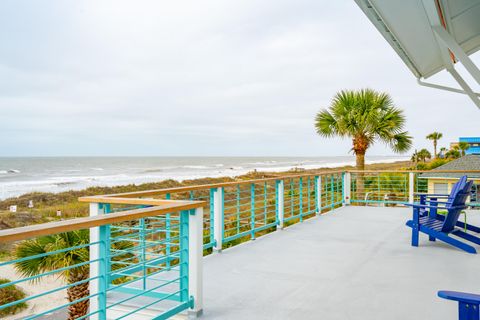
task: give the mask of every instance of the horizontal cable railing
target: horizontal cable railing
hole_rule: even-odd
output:
[[[470,208],[480,207],[480,170],[473,170],[469,171],[459,170],[441,170],[419,171],[359,171],[353,170],[346,173],[349,177],[350,181],[351,203],[375,205],[381,205],[394,206],[419,201],[421,194],[448,194],[452,191],[452,186],[458,181],[461,176],[466,175],[468,179],[474,180],[473,188],[467,202]]]
[[[211,249],[220,250],[263,235],[284,227],[312,217],[321,212],[329,211],[343,203],[343,183],[341,170],[326,173],[293,175],[280,177],[241,181],[182,187],[107,195],[107,197],[123,199],[137,199],[137,201],[178,200],[204,201],[203,241],[205,254],[212,253]]]
[[[191,267],[195,252],[201,258],[201,241],[195,250],[195,221],[201,228],[201,219],[195,220],[195,215],[201,214],[203,202],[157,202],[157,206],[137,208],[132,208],[132,204],[114,203],[122,200],[111,199],[111,203],[91,203],[91,212],[96,212],[95,216],[0,231],[0,240],[3,244],[14,241],[12,259],[0,263],[0,272],[17,274],[16,278],[0,285],[4,293],[27,287],[16,299],[3,300],[0,309],[1,314],[9,314],[26,309],[20,316],[25,319],[34,319],[45,316],[60,319],[70,318],[81,319],[135,319],[146,308],[156,308],[159,319],[166,318],[183,310],[194,307],[196,295],[188,283],[195,274]],[[45,288],[44,283],[56,283]]]
[[[364,173],[356,172],[351,174],[351,187],[352,197],[351,202],[354,203],[380,204],[385,205],[395,205],[404,203],[409,201],[409,172],[368,172]]]

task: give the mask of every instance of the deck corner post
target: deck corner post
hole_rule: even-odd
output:
[[[415,173],[413,172],[409,172],[409,181],[408,198],[409,200],[407,201],[411,204],[415,203],[414,202],[414,183]]]
[[[214,231],[213,229],[214,237],[214,242],[215,244],[213,248],[214,251],[220,253],[222,250],[223,243],[224,223],[224,191],[223,187],[213,189],[213,199]]]
[[[202,315],[203,311],[203,208],[196,208],[195,210],[191,210],[189,217],[188,244],[188,260],[189,264],[188,273],[188,296],[193,299],[193,306],[189,311],[189,317],[198,317]]]
[[[276,203],[277,223],[277,230],[280,230],[284,228],[284,181],[282,180],[276,180]]]
[[[351,197],[351,173],[349,172],[344,172],[343,177],[343,204],[346,205],[350,205]]]
[[[95,279],[90,281],[89,288],[91,297],[89,303],[90,313],[97,312],[90,316],[90,319],[95,320],[106,320],[106,304],[107,280],[107,266],[109,262],[107,259],[107,253],[109,250],[109,245],[107,248],[107,239],[109,236],[107,233],[107,226],[102,226],[98,227],[90,228],[90,243],[98,243],[95,245],[90,245],[89,256],[90,261],[95,261],[90,264],[89,277]],[[107,205],[99,203],[90,203],[90,209],[89,214],[91,217],[105,214],[106,212]]]
[[[320,215],[322,210],[322,177],[320,176],[315,176],[315,193],[316,207],[316,211],[317,215]]]

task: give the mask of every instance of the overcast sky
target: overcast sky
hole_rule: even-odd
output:
[[[432,147],[424,136],[433,131],[443,132],[444,136],[440,144],[445,145],[461,136],[479,136],[479,111],[466,96],[418,86],[413,75],[353,1],[286,0],[118,1],[40,1],[2,0],[0,4],[0,156],[35,155],[116,155],[309,156],[346,155],[351,147],[351,140],[321,138],[314,133],[313,120],[317,111],[328,106],[333,95],[339,90],[369,87],[390,93],[397,105],[406,111],[408,131],[415,137],[415,148]],[[391,155],[390,151],[380,144],[369,150],[369,155]],[[440,76],[434,79],[448,84],[448,77]]]

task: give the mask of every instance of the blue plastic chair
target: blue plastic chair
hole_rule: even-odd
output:
[[[480,245],[480,238],[467,233],[460,229],[456,228],[461,211],[467,208],[465,204],[473,185],[473,181],[469,181],[458,184],[454,195],[453,193],[450,201],[442,202],[430,199],[429,204],[406,204],[413,207],[413,219],[408,221],[406,225],[412,229],[412,238],[411,242],[412,246],[418,247],[419,237],[420,232],[427,234],[430,241],[440,240],[469,253],[476,254],[476,248],[451,236],[454,235],[460,238],[474,243]],[[446,216],[441,218],[437,213],[438,209],[448,210]],[[439,204],[445,206],[440,208]]]
[[[459,320],[480,320],[479,310],[480,300],[480,295],[462,292],[450,291],[438,291],[438,296],[445,299],[459,302],[458,303]]]

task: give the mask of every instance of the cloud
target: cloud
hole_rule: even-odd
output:
[[[395,102],[405,110],[408,120],[408,130],[415,136],[418,149],[430,144],[423,137],[433,130],[444,132],[444,144],[460,135],[476,135],[477,110],[465,96],[419,87],[408,70],[354,3],[345,1],[282,0],[276,1],[224,1],[216,0],[194,1],[80,1],[67,3],[63,1],[38,2],[25,0],[0,3],[1,37],[4,47],[0,53],[0,133],[0,155],[341,155],[350,151],[350,140],[320,139],[313,129],[313,117],[319,109],[327,106],[335,92],[342,89],[369,87],[390,92]],[[381,144],[371,149],[371,155],[392,153]],[[450,81],[444,75],[435,80]]]

